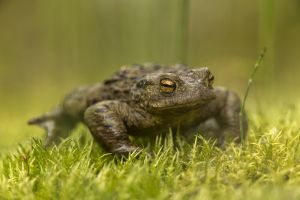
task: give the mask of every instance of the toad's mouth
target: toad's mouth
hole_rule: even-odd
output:
[[[198,108],[208,103],[213,99],[209,100],[201,100],[197,99],[199,100],[192,101],[181,103],[176,103],[168,105],[166,104],[154,104],[152,107],[156,110],[162,111],[167,110],[185,110],[190,111],[190,110]]]
[[[184,96],[185,95],[180,96],[176,95],[169,97],[160,98],[149,101],[149,108],[154,112],[159,111],[157,112],[164,111],[178,111],[182,112],[186,111],[190,111],[194,109],[197,109],[209,103],[215,99],[216,98],[216,94],[212,91],[207,91],[205,94],[201,93],[197,93],[197,91],[192,96],[191,94]]]

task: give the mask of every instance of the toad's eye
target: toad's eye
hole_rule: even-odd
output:
[[[161,80],[160,83],[160,91],[161,93],[170,94],[174,92],[176,88],[176,84],[173,80],[166,78],[165,78]]]

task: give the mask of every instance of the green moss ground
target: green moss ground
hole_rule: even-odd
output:
[[[300,199],[300,153],[299,149],[300,139],[299,133],[300,129],[299,119],[300,111],[298,105],[280,105],[267,110],[261,109],[254,109],[249,115],[251,125],[248,137],[244,146],[229,144],[225,151],[215,148],[212,141],[204,141],[200,135],[192,145],[177,137],[175,143],[171,138],[163,141],[158,138],[155,144],[149,145],[141,155],[132,154],[126,161],[104,153],[98,145],[93,143],[85,128],[78,128],[72,137],[64,141],[58,146],[48,150],[44,149],[40,139],[33,139],[1,152],[0,165],[0,199],[152,199],[265,199]],[[15,128],[14,132],[21,133],[22,129]],[[151,156],[147,153],[151,151],[155,152]]]

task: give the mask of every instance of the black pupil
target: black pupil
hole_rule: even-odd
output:
[[[174,82],[168,79],[165,79],[161,81],[161,86],[167,87],[170,88],[174,88],[175,90],[176,84]]]
[[[162,83],[161,85],[165,87],[172,88],[176,89],[175,88],[175,84],[170,84]]]

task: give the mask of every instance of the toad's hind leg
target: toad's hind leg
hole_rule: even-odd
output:
[[[47,131],[47,135],[45,143],[45,146],[49,146],[53,144],[58,144],[62,138],[65,138],[70,135],[72,129],[76,126],[77,122],[77,120],[71,117],[67,114],[66,114],[61,106],[59,106],[55,108],[55,109],[40,116],[32,119],[28,121],[29,126],[30,125],[35,125],[45,129]]]

